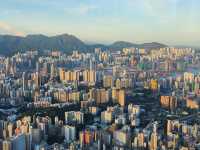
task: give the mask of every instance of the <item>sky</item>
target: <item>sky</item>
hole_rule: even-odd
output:
[[[183,45],[200,46],[200,0],[3,0],[0,3],[0,34],[10,34],[14,35],[25,36],[28,34],[44,34],[48,36],[57,35],[65,33],[72,34],[84,41],[100,43],[111,43],[120,40],[137,43],[150,42],[160,42],[171,45]]]

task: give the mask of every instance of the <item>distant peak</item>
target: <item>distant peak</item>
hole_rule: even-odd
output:
[[[72,35],[65,33],[64,34],[56,35],[59,36],[72,36]]]
[[[40,34],[29,34],[25,37],[29,38],[32,37],[48,37],[46,35]]]

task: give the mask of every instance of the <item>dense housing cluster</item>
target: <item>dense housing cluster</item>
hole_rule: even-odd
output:
[[[58,50],[49,51],[47,50],[38,55],[38,51],[28,51],[24,53],[18,53],[10,57],[0,56],[0,150],[63,150],[67,149],[74,150],[78,149],[119,150],[135,149],[162,150],[174,149],[187,150],[191,150],[200,149],[200,115],[199,111],[200,103],[200,76],[199,72],[200,58],[200,52],[191,48],[177,48],[169,47],[154,49],[136,48],[133,47],[129,48],[125,48],[120,51],[112,51],[95,48],[94,53],[81,53],[75,50],[70,56]]]

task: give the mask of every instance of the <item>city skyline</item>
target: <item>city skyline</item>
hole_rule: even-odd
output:
[[[77,0],[75,1],[70,0],[66,1],[62,0],[58,2],[49,0],[45,0],[41,1],[37,0],[32,0],[28,1],[22,0],[9,0],[1,3],[0,10],[0,34],[9,34],[23,36],[30,34],[44,34],[50,36],[65,33],[72,34],[87,42],[104,43],[111,43],[120,40],[132,42],[136,43],[151,42],[155,41],[171,45],[182,45],[199,46],[198,36],[200,35],[200,31],[198,27],[200,23],[197,18],[199,18],[198,7],[199,9],[200,2],[196,0],[187,1],[185,0],[128,0],[122,1],[116,0],[112,0],[108,2],[104,0],[98,2],[90,0],[82,1]]]
[[[200,150],[200,27],[199,14],[200,0],[86,0],[7,0],[0,3],[0,11],[0,150],[137,150]]]

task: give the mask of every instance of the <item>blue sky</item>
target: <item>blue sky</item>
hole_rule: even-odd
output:
[[[157,41],[173,45],[196,45],[200,46],[200,39],[199,41],[200,33],[200,0],[5,0],[0,3],[0,34],[12,34],[17,35],[38,34],[40,33],[48,35],[55,35],[65,33],[73,34],[85,41],[110,43],[117,40],[124,40],[137,43]]]

